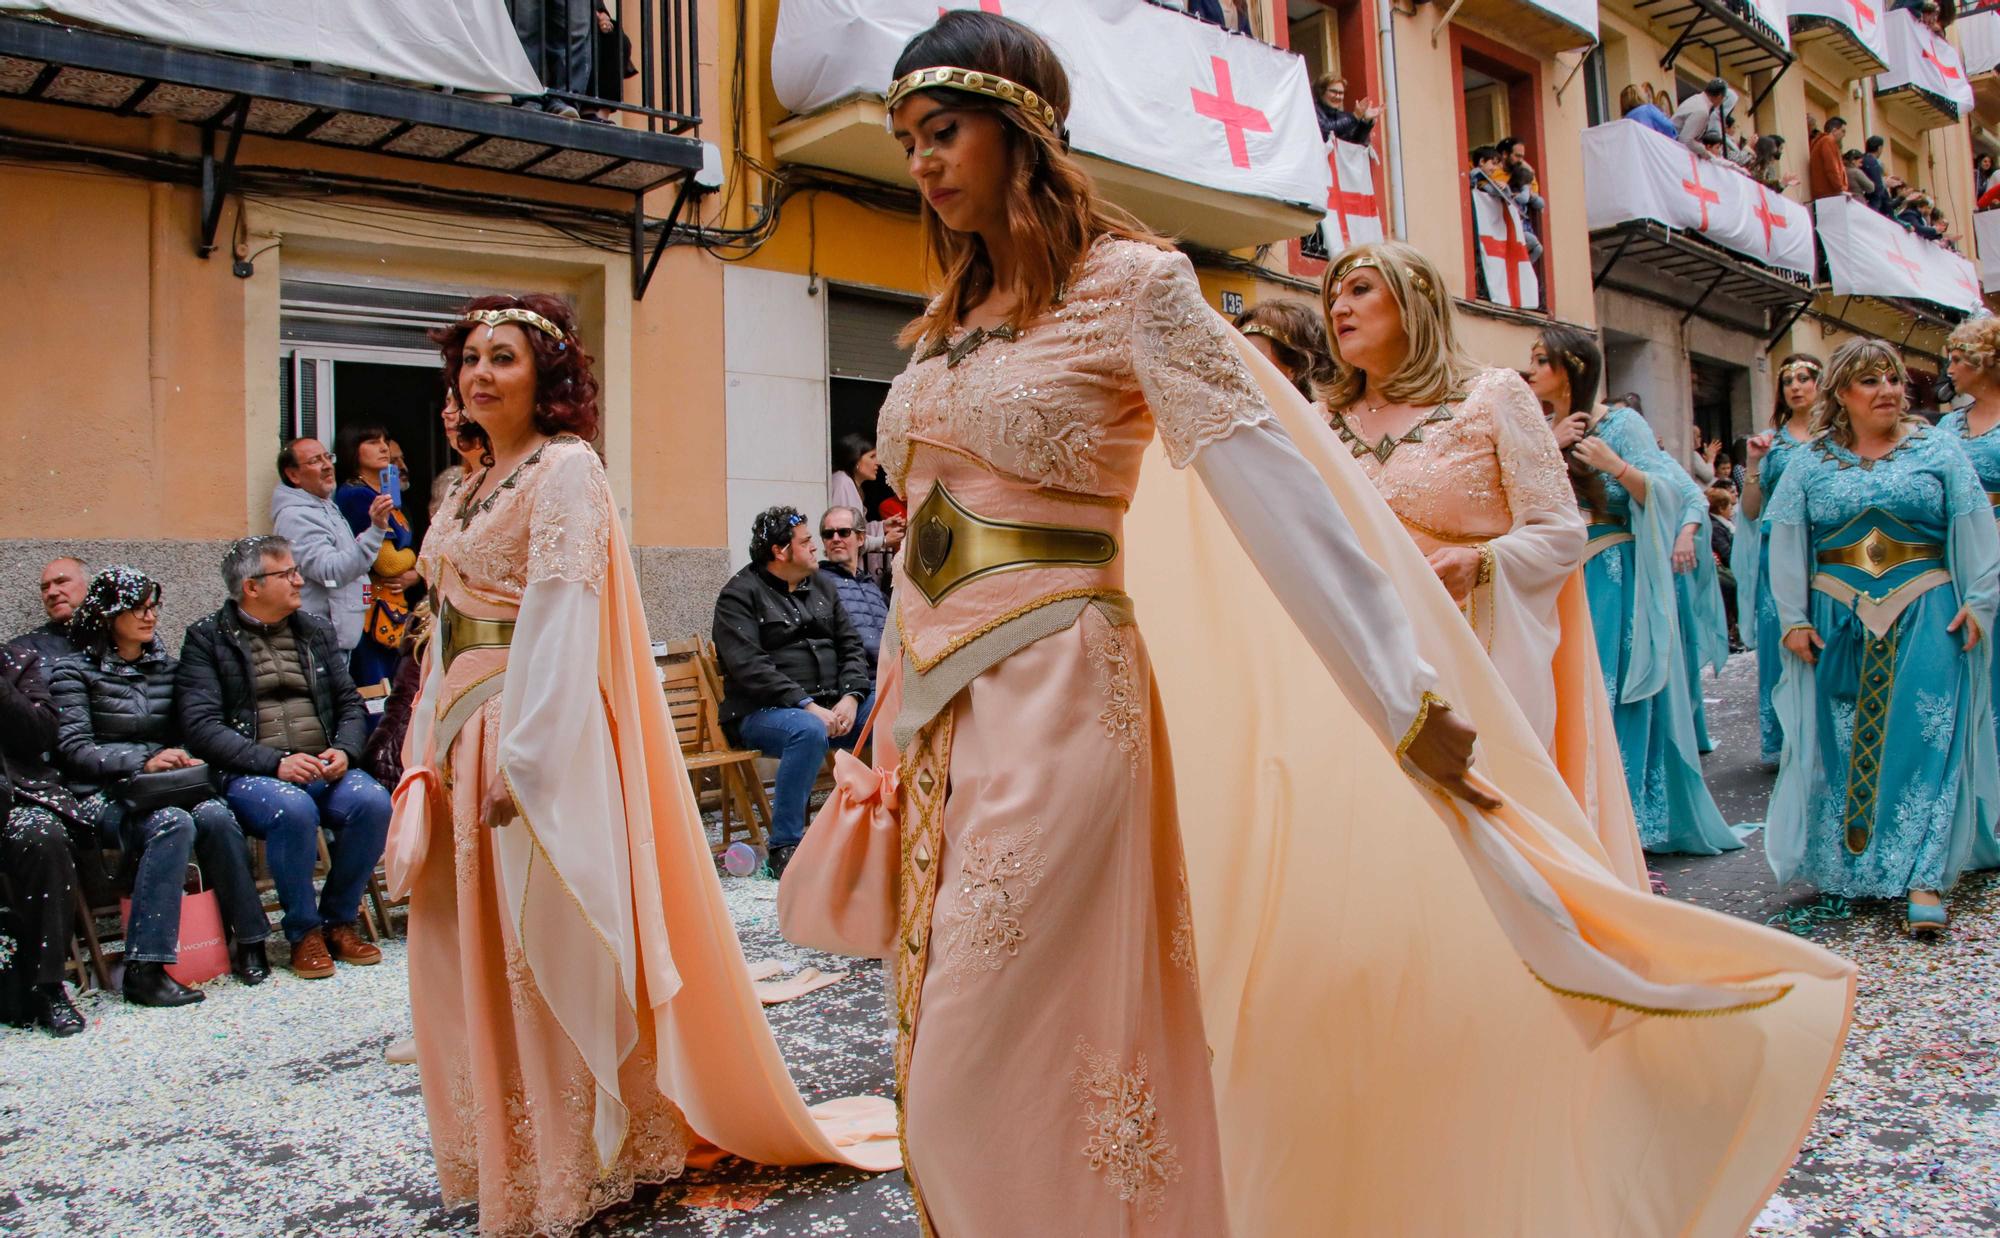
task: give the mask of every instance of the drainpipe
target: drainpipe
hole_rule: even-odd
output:
[[[1388,165],[1388,178],[1394,213],[1394,228],[1391,235],[1398,240],[1407,240],[1408,233],[1403,171],[1393,17],[1393,0],[1373,0],[1378,16],[1379,52],[1384,69],[1384,107],[1387,129],[1385,148]]]

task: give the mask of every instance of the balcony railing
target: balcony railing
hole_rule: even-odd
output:
[[[1888,0],[1789,0],[1789,20],[1794,52],[1809,58],[1836,80],[1851,81],[1881,73],[1887,66],[1887,52],[1882,20]]]
[[[1892,111],[1901,111],[1903,120],[1920,131],[1954,124],[1974,107],[1974,94],[1957,49],[1948,40],[1935,35],[1906,10],[1893,10],[1883,16],[1884,39],[1889,67],[1875,78],[1876,98]]]
[[[647,231],[642,202],[647,191],[678,182],[684,199],[703,163],[703,149],[693,132],[699,122],[694,4],[685,0],[611,0],[641,71],[617,99],[566,97],[617,114],[618,123],[592,123],[514,106],[504,88],[489,100],[425,85],[358,75],[370,67],[321,68],[317,47],[296,49],[310,67],[258,46],[259,55],[169,43],[138,33],[68,25],[38,17],[0,16],[0,97],[85,108],[124,116],[173,118],[202,130],[202,218],[196,247],[204,256],[214,248],[216,229],[245,135],[462,167],[633,195],[636,259]],[[531,74],[508,74],[502,65],[474,93],[509,84],[539,86]]]
[[[1646,20],[1674,34],[1661,65],[1672,69],[1681,56],[1699,49],[1703,53],[1690,68],[1692,73],[1737,74],[1772,72],[1772,83],[1794,60],[1779,0],[1635,0],[1634,7]]]
[[[1072,148],[1106,196],[1153,227],[1210,249],[1229,250],[1289,241],[1314,229],[1328,209],[1329,170],[1301,57],[1151,5],[1049,4],[1027,7],[1017,16],[1063,47],[1075,98],[1067,123]],[[886,131],[882,96],[903,43],[937,19],[938,0],[783,0],[771,60],[775,94],[793,114],[771,132],[775,154],[783,162],[828,168],[888,184],[909,185],[906,157]]]

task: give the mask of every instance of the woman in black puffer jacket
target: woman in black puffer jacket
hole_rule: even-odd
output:
[[[113,567],[97,574],[72,620],[71,634],[82,652],[58,664],[50,681],[58,718],[58,751],[73,790],[109,845],[119,845],[136,859],[123,988],[127,999],[142,1005],[171,1006],[201,1001],[204,995],[168,977],[163,966],[177,961],[184,873],[191,854],[197,858],[207,885],[216,891],[227,928],[235,939],[234,970],[246,983],[257,984],[269,975],[263,943],[271,930],[250,872],[247,845],[233,813],[219,794],[188,808],[132,809],[123,796],[133,775],[199,766],[199,762],[175,745],[173,702],[176,663],[155,636],[160,586],[133,568]]]

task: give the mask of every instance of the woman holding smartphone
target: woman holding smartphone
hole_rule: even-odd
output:
[[[369,508],[378,496],[387,495],[393,500],[389,527],[370,572],[371,601],[365,621],[362,639],[353,652],[349,671],[356,686],[373,685],[392,678],[410,621],[410,609],[421,589],[413,530],[402,509],[402,474],[392,460],[391,443],[386,430],[379,426],[363,426],[343,432],[339,456],[351,473],[337,491],[334,499],[357,534],[370,524]]]

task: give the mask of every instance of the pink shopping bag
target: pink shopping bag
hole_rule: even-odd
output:
[[[197,892],[183,894],[178,939],[178,961],[165,967],[166,973],[181,984],[194,986],[215,978],[230,970],[230,958],[218,899],[212,890],[204,888]],[[120,899],[121,924],[129,935],[131,901],[129,897]]]

